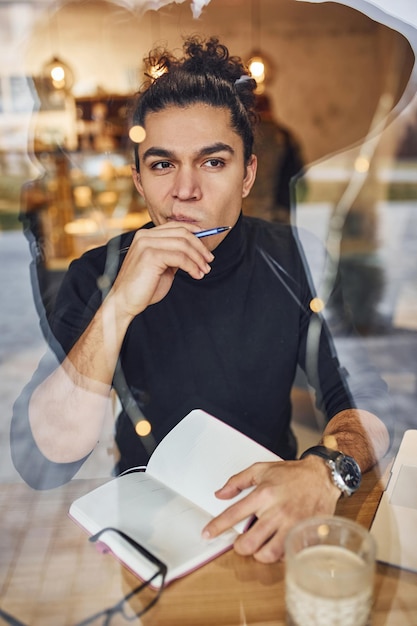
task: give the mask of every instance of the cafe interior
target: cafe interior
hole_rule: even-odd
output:
[[[417,104],[416,89],[417,9],[405,0],[392,7],[388,1],[253,0],[0,0],[0,286],[3,294],[0,310],[0,396],[2,404],[0,478],[0,624],[74,626],[87,616],[112,603],[133,588],[135,577],[110,557],[93,556],[85,536],[66,515],[67,505],[82,492],[82,482],[110,479],[115,460],[112,421],[107,423],[101,440],[72,485],[44,494],[31,491],[15,472],[7,444],[13,403],[30,377],[45,348],[30,271],[33,249],[28,229],[42,252],[38,275],[47,316],[52,309],[58,288],[72,259],[120,234],[137,229],[150,220],[147,210],[132,181],[133,147],[131,113],[137,92],[146,78],[143,58],[157,46],[179,49],[186,35],[216,36],[244,60],[257,82],[257,94],[269,102],[272,120],[290,138],[298,160],[290,185],[290,205],[273,212],[267,178],[243,204],[243,214],[286,222],[313,233],[338,263],[344,296],[357,330],[357,340],[341,340],[340,349],[351,358],[360,340],[371,362],[389,386],[393,409],[394,454],[406,430],[416,428],[417,380]],[[228,554],[169,587],[154,608],[132,624],[285,624],[283,564],[272,568]],[[416,574],[379,564],[373,625],[417,624]],[[301,371],[293,391],[294,430],[301,450],[316,442],[323,424]],[[381,479],[389,469],[387,461],[368,478],[368,492],[354,503],[342,502],[338,512],[369,526]],[[258,142],[259,161],[271,165],[271,146]],[[127,623],[120,615],[111,624]],[[31,531],[26,521],[33,516]]]

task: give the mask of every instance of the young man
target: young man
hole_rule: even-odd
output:
[[[121,455],[120,470],[147,462],[149,437],[158,442],[191,408],[202,407],[286,458],[286,463],[256,464],[229,480],[217,495],[226,499],[252,484],[256,489],[209,524],[203,533],[212,537],[252,513],[258,521],[236,541],[236,551],[269,563],[282,557],[285,534],[298,519],[316,514],[333,514],[338,497],[357,488],[351,472],[366,471],[388,450],[388,431],[365,402],[371,391],[366,387],[358,409],[347,388],[344,371],[339,366],[326,325],[309,308],[313,295],[296,240],[290,228],[241,216],[241,201],[249,193],[256,175],[256,157],[252,154],[254,85],[241,62],[214,38],[205,43],[193,38],[185,43],[185,57],[179,60],[167,54],[153,61],[167,70],[140,94],[133,122],[145,129],[146,137],[137,149],[133,180],[148,207],[152,223],[82,257],[71,265],[57,302],[52,329],[60,366],[41,382],[36,378],[16,406],[12,427],[12,451],[16,466],[29,483],[42,488],[68,481],[95,446],[109,405],[111,387],[115,386],[124,407],[115,432]],[[290,392],[298,364],[305,369],[316,387],[317,401],[329,421],[322,438],[329,448],[316,449],[298,461],[291,427]],[[312,321],[319,322],[319,339],[313,369],[306,345]],[[151,428],[151,436],[138,438],[133,424],[138,413]],[[343,466],[331,473],[326,463],[338,457],[337,450],[356,459],[340,457]],[[205,238],[195,236],[201,230],[227,226],[231,229]]]

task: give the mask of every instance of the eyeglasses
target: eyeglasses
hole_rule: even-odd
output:
[[[4,623],[8,625],[9,626],[25,626],[27,625],[22,622],[16,618],[12,615],[4,610],[0,608],[0,623]]]
[[[132,621],[143,615],[156,604],[162,593],[167,572],[167,566],[145,548],[121,530],[113,527],[105,527],[97,533],[88,539],[92,542],[98,541],[102,534],[109,531],[117,533],[157,568],[156,572],[149,578],[131,591],[112,607],[99,612],[89,618],[78,623],[76,626],[86,626],[95,622],[100,623],[96,621],[103,617],[102,626],[109,626],[113,617],[120,612],[127,621]],[[153,596],[139,611],[133,610],[129,603],[132,598],[148,587],[160,577],[160,585]]]
[[[97,613],[73,626],[85,626],[95,623],[104,626],[109,626],[112,620],[116,615],[121,613],[126,621],[132,621],[142,616],[154,606],[160,597],[162,593],[167,572],[167,566],[145,548],[138,543],[124,532],[114,527],[106,527],[88,539],[92,542],[98,541],[102,534],[109,531],[117,533],[149,561],[156,566],[157,570],[151,577],[132,590],[113,606]],[[139,611],[135,611],[129,602],[132,598],[151,585],[159,576],[160,578],[160,585],[155,594]],[[12,615],[0,608],[0,622],[13,626],[27,626],[22,622]]]

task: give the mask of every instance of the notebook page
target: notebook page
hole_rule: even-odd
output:
[[[231,547],[236,536],[235,532],[231,531],[209,542],[201,537],[201,530],[211,518],[207,513],[144,472],[135,472],[112,480],[75,501],[70,507],[70,516],[88,531],[93,534],[106,527],[111,526],[123,531],[166,564],[168,568],[167,582],[192,570]],[[112,550],[122,562],[144,579],[149,578],[155,571],[155,566],[116,534],[108,530],[99,539]]]
[[[247,495],[248,489],[231,500],[221,500],[215,497],[214,492],[218,489],[234,474],[259,461],[278,461],[279,457],[256,442],[214,417],[199,409],[195,409],[176,425],[157,447],[148,464],[146,472],[151,474],[165,484],[183,495],[215,517],[234,502]],[[239,525],[239,530],[242,531],[247,522]]]

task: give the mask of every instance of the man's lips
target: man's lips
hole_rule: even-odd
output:
[[[181,217],[168,217],[167,220],[169,222],[187,223],[190,224],[196,224],[199,222],[196,220],[191,218]]]

